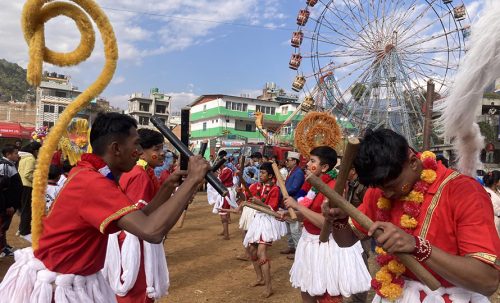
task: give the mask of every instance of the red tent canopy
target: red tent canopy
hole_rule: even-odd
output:
[[[14,138],[27,139],[31,139],[31,134],[35,129],[35,127],[30,127],[24,126],[19,123],[15,122],[0,122],[0,137]]]

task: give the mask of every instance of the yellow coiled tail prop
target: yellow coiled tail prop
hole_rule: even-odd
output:
[[[65,132],[72,119],[79,111],[87,106],[91,100],[100,94],[110,82],[115,71],[118,57],[118,49],[113,29],[107,17],[97,4],[91,0],[72,0],[75,4],[67,2],[54,2],[50,0],[28,0],[24,6],[22,16],[22,24],[24,35],[29,47],[29,61],[27,75],[28,82],[35,86],[40,86],[43,65],[43,61],[59,66],[69,66],[78,64],[90,57],[95,43],[95,34],[91,21],[87,15],[95,22],[103,39],[105,55],[105,65],[97,80],[68,106],[60,116],[56,123],[49,133],[39,153],[37,167],[34,174],[32,201],[32,242],[33,249],[37,249],[40,236],[43,228],[42,219],[45,215],[45,191],[47,184],[48,171],[52,156],[58,145],[60,138]],[[61,53],[52,51],[45,46],[44,27],[45,23],[51,19],[61,15],[66,16],[74,20],[81,35],[80,43],[74,51],[67,53]]]

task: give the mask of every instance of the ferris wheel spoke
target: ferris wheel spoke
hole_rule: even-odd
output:
[[[336,40],[336,42],[333,41],[322,35],[318,33],[318,37],[320,37],[325,40],[322,40],[318,38],[312,38],[312,40],[317,40],[322,42],[327,43],[341,47],[345,48],[358,50],[361,51],[365,51],[365,50],[355,46],[347,44],[343,40],[339,39]],[[344,42],[344,44],[341,44],[337,41],[340,41]]]
[[[391,18],[393,18],[395,22],[391,23],[393,29],[398,32],[400,31],[400,28],[405,20],[408,18],[415,8],[416,6],[416,1],[418,0],[413,0],[413,1],[410,5],[409,4],[407,9],[403,9],[403,13],[400,13],[400,11],[396,10],[393,11],[393,14],[391,14]],[[396,13],[399,13],[399,16],[395,16]]]
[[[361,29],[365,28],[365,24],[362,23],[360,19],[357,18],[356,14],[349,3],[344,0],[342,0],[344,4],[349,10],[351,14],[347,16],[353,21],[357,21],[356,22],[360,27]],[[370,20],[366,20],[368,24],[369,21]],[[372,34],[374,34],[373,31]]]
[[[442,86],[449,87],[448,83],[447,83],[444,81],[437,78],[432,77],[424,72],[422,68],[418,66],[414,65],[415,66],[410,66],[407,64],[403,62],[402,65],[406,68],[414,73],[417,78],[421,77],[423,83],[432,78],[432,80],[436,83],[441,85]],[[423,84],[421,86],[417,81],[418,87],[423,87]],[[419,67],[422,71],[417,70],[415,67]]]
[[[321,24],[329,29],[330,31],[335,33],[340,36],[350,40],[350,41],[354,41],[354,38],[351,37],[347,35],[342,33],[336,29],[335,30],[334,26],[325,18],[322,19],[326,22],[322,23],[319,20],[311,18],[313,20]]]
[[[362,29],[359,31],[358,31],[349,24],[350,23],[345,22],[344,18],[343,18],[330,8],[330,6],[327,6],[328,11],[329,11],[339,20],[340,20],[343,25],[342,26],[343,28],[348,30],[353,33],[358,37],[362,39],[365,43],[369,44],[369,42],[361,33]],[[329,27],[330,29],[334,29],[336,27],[330,23],[327,18],[322,18],[330,25]],[[336,32],[338,31],[336,30],[335,30]]]
[[[432,0],[432,1],[433,2],[426,6],[424,10],[418,15],[416,17],[406,28],[404,28],[400,34],[401,37],[404,37],[403,41],[407,40],[408,38],[409,37],[405,37],[406,33],[415,28],[415,27],[420,19],[421,21],[423,17],[426,16],[429,11],[433,8],[432,5],[436,0]],[[420,30],[416,31],[416,33],[418,33],[427,28],[431,25],[433,25],[435,20],[432,20],[427,26]],[[450,14],[449,10],[448,12],[441,16],[438,16],[438,20],[446,16],[446,14]]]
[[[375,37],[377,32],[377,27],[373,28],[369,16],[365,11],[363,5],[360,1],[358,1],[354,3],[359,13],[359,15],[362,19],[364,16],[365,23],[359,22],[358,23],[360,26],[361,30],[365,33],[367,38],[371,38]],[[351,6],[348,2],[347,4],[345,0],[343,1],[346,6],[349,6],[350,11],[351,11],[353,15],[354,13]]]
[[[409,39],[405,39],[404,41],[401,41],[402,45],[400,45],[404,48],[409,48],[413,46],[422,44],[428,42],[433,41],[433,40],[448,36],[449,35],[457,32],[461,30],[462,29],[457,28],[450,31],[446,31],[442,33],[437,35],[433,35],[429,37],[414,41],[410,42],[410,44],[403,44],[403,42]]]
[[[431,48],[418,48],[412,49],[410,48],[402,50],[401,52],[406,55],[419,54],[427,54],[442,53],[455,52],[459,52],[461,51],[461,47],[457,46],[458,47],[450,48],[439,48],[435,47]]]

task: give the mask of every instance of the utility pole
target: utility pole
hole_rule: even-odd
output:
[[[423,134],[423,150],[430,150],[430,142],[432,131],[432,115],[433,111],[434,93],[435,86],[433,81],[429,80],[427,83],[427,89],[425,105],[424,129]]]

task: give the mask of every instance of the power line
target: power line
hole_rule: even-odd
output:
[[[128,9],[107,7],[103,6],[102,8],[105,10],[133,13],[137,14],[169,18],[172,19],[187,20],[185,21],[199,22],[219,24],[234,26],[263,29],[270,30],[293,31],[297,29],[293,28],[295,29],[288,28],[269,26],[240,23],[228,22],[212,20],[204,19],[198,19],[165,14],[157,13],[142,11],[137,11]]]

